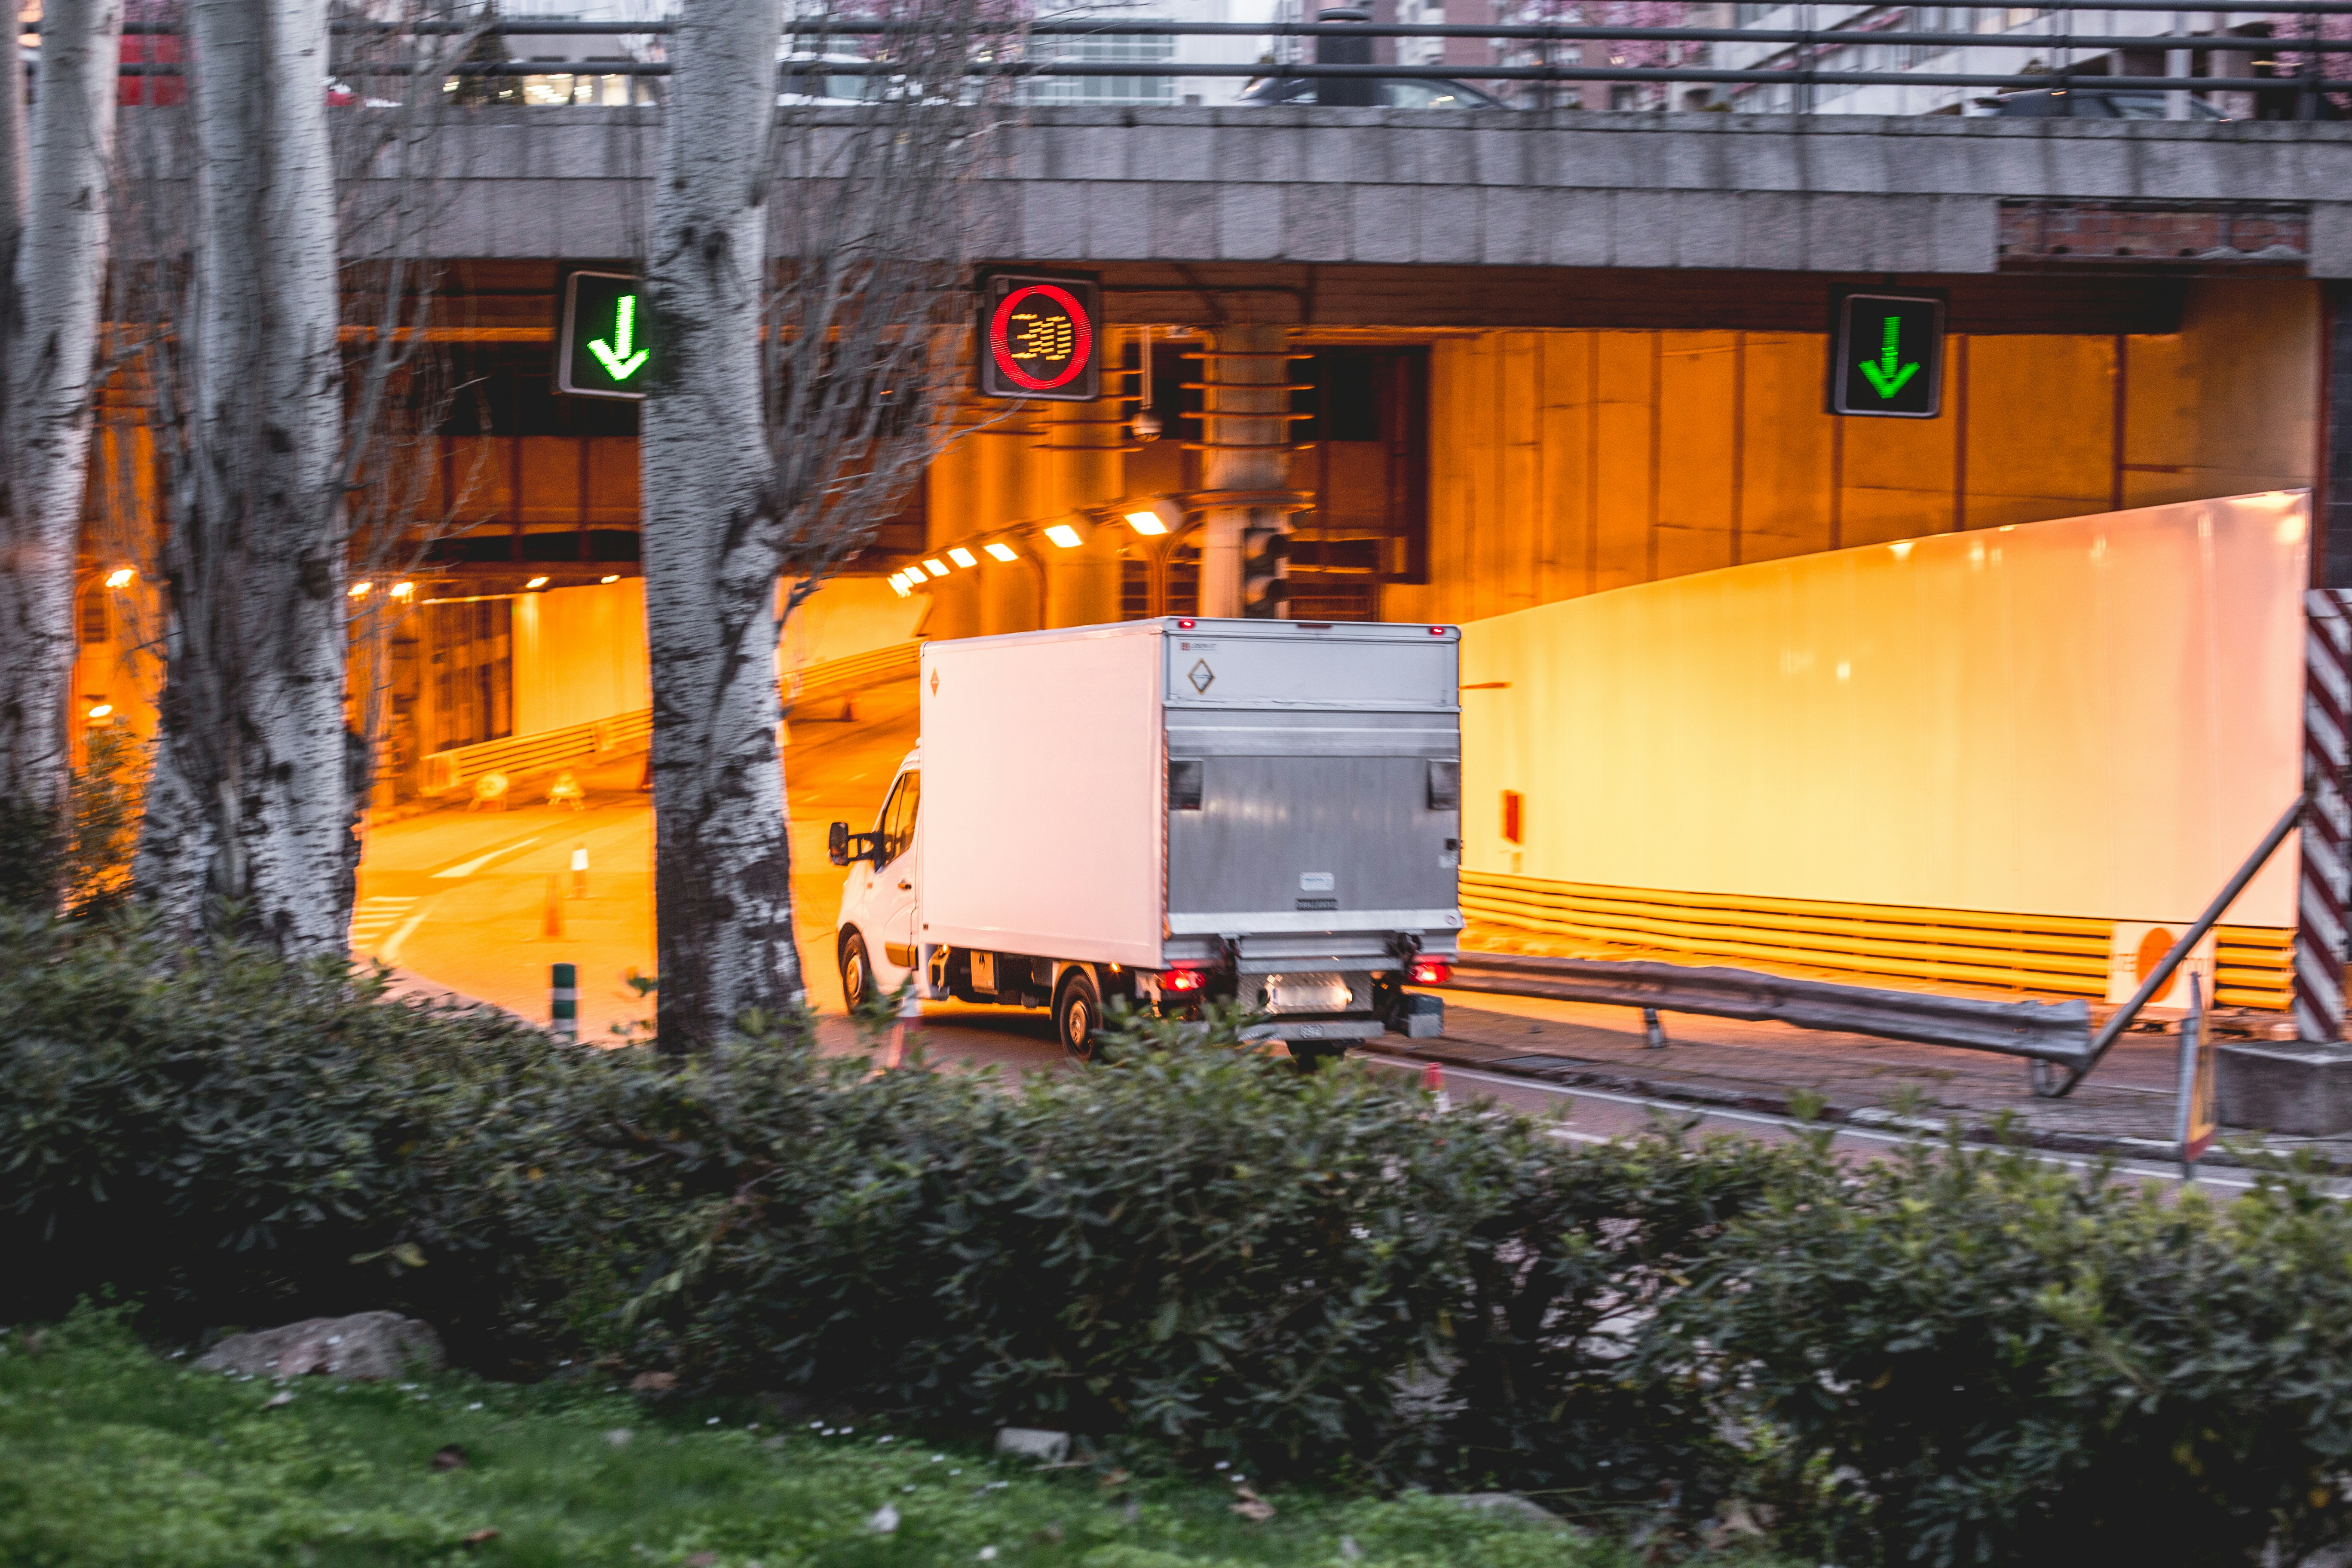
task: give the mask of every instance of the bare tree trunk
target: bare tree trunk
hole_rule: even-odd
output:
[[[237,925],[289,953],[344,949],[357,860],[352,744],[346,721],[346,567],[338,466],[342,432],[335,190],[326,113],[327,0],[193,0],[189,10],[198,226],[190,307],[183,321],[184,456],[174,475],[173,525],[164,553],[166,683],[138,869],[139,887],[173,930],[188,933],[215,922],[214,900],[233,900]]]
[[[90,446],[92,391],[108,237],[109,183],[115,123],[121,0],[50,0],[44,11],[40,90],[28,143],[25,132],[21,70],[9,42],[0,97],[0,814],[12,826],[14,866],[0,874],[36,901],[50,902],[58,889],[37,885],[55,858],[26,840],[56,842],[64,826],[70,773],[68,720],[76,645],[73,614],[77,548]]]
[[[664,1050],[681,1051],[714,1044],[746,1008],[782,1010],[803,991],[791,929],[790,861],[778,729],[781,714],[774,661],[780,546],[765,436],[760,333],[765,293],[766,152],[776,94],[779,0],[699,0],[679,14],[646,273],[659,378],[643,407],[644,548],[654,719],[652,755],[657,826],[658,1038]]]

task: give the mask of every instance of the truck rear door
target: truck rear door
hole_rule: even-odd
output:
[[[1459,927],[1459,726],[1454,634],[1416,626],[1339,626],[1312,630],[1285,623],[1217,623],[1167,637],[1168,915],[1171,934],[1454,931]]]

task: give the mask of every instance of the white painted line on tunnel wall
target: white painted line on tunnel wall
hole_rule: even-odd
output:
[[[476,873],[492,862],[509,855],[520,852],[540,842],[541,836],[535,836],[494,849],[452,867],[432,873],[436,879],[461,879]]]

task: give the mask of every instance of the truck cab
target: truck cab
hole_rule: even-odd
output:
[[[845,823],[832,824],[829,849],[834,864],[848,866],[837,929],[837,952],[845,1006],[855,1009],[876,994],[894,993],[919,965],[915,938],[917,839],[920,826],[920,746],[903,759],[869,833],[851,834]]]

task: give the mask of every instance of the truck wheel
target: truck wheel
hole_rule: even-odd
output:
[[[1098,993],[1088,973],[1081,967],[1068,971],[1056,993],[1053,1013],[1059,1040],[1069,1056],[1078,1061],[1089,1061],[1095,1058],[1101,1013]]]
[[[862,936],[853,931],[845,935],[841,944],[839,956],[845,1010],[853,1012],[871,1000],[874,994],[874,981],[870,962]]]

